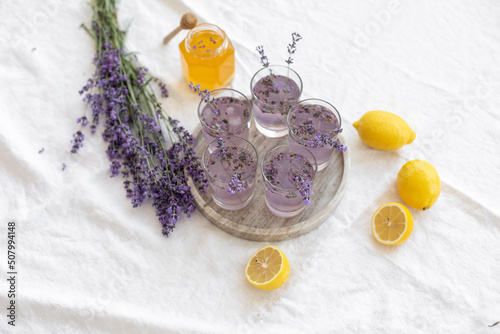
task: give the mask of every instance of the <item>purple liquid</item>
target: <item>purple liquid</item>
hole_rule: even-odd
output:
[[[256,120],[261,126],[270,130],[280,131],[287,128],[286,123],[286,116],[291,106],[299,99],[301,92],[299,87],[295,81],[285,76],[279,75],[269,75],[260,79],[253,87],[253,93],[255,96],[252,100]]]
[[[305,207],[304,199],[297,189],[297,185],[293,179],[293,173],[299,173],[303,174],[311,179],[314,175],[315,169],[311,163],[301,154],[288,152],[283,152],[275,155],[266,162],[263,168],[266,181],[264,181],[266,201],[272,212],[283,217],[292,216]]]
[[[322,134],[328,138],[335,139],[337,135],[336,131],[339,129],[339,122],[337,118],[331,110],[323,106],[316,104],[310,104],[308,105],[301,105],[291,111],[289,122],[289,127],[290,131],[289,135],[292,140],[300,145],[307,147],[315,157],[319,168],[327,164],[334,150],[333,146],[324,144],[317,140]]]
[[[213,107],[214,106],[218,109],[214,112],[210,104],[205,104],[201,112],[202,130],[206,142],[209,143],[218,138],[232,135],[247,139],[249,133],[250,107],[245,101],[232,97],[218,97],[214,99]]]
[[[215,149],[210,155],[205,163],[209,176],[209,184],[213,198],[221,206],[225,208],[231,208],[236,209],[245,204],[253,194],[255,181],[255,175],[257,160],[255,156],[249,151],[240,147],[230,146],[230,143],[226,149],[229,155],[233,155],[231,159],[221,159],[219,149]],[[245,190],[231,194],[228,190],[230,181],[235,172],[240,172],[245,182]]]

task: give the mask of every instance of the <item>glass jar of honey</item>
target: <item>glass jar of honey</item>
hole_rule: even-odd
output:
[[[210,91],[228,86],[234,77],[235,65],[234,47],[222,29],[212,24],[203,23],[190,30],[187,36],[179,45],[181,57],[182,70],[187,83],[192,82],[196,85],[200,84],[201,88],[210,90]]]

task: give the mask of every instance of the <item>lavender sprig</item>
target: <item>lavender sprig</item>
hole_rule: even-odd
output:
[[[293,34],[292,32],[292,43],[288,45],[287,49],[289,54],[289,58],[285,61],[287,64],[287,78],[285,88],[285,100],[288,93],[288,89],[289,73],[290,66],[293,62],[292,53],[293,55],[296,51],[296,43],[303,38],[298,33],[294,32]]]
[[[228,157],[228,152],[223,139],[222,138],[218,138],[217,141],[217,149],[221,159],[227,159]]]
[[[293,59],[292,56],[296,51],[297,47],[296,46],[297,42],[301,40],[302,38],[299,33],[294,32],[293,34],[292,32],[292,43],[288,45],[287,50],[288,50],[289,58],[286,60],[285,61],[288,65],[288,66],[292,64],[293,63]]]
[[[329,133],[325,133],[317,134],[311,141],[312,147],[315,148],[327,146],[332,146],[336,151],[343,152],[347,151],[347,147],[346,147],[339,142],[337,138],[337,135],[342,132],[342,129],[338,129]]]
[[[242,191],[246,190],[245,185],[246,181],[243,180],[243,176],[241,171],[235,171],[230,180],[228,186],[228,192],[234,195],[238,192],[242,192]],[[217,138],[217,147],[218,157],[223,161],[229,161],[235,157],[228,151],[224,141],[222,138]]]
[[[260,59],[263,66],[264,67],[269,67],[270,64],[269,63],[268,57],[265,54],[264,48],[261,44],[260,46],[257,46],[256,49],[260,55]]]
[[[337,118],[333,116],[329,109],[318,105],[305,105],[303,106],[298,106],[298,109],[291,110],[290,119],[290,127],[291,135],[297,136],[300,141],[304,141],[306,146],[316,148],[327,146],[331,146],[338,151],[346,152],[347,148],[338,141],[338,134],[342,133],[342,128],[338,127],[331,130],[319,130],[321,123],[329,124],[330,123],[334,123],[338,126]],[[306,114],[317,119],[319,123],[315,126],[312,119],[306,119],[300,123],[297,114]]]
[[[313,194],[312,185],[312,177],[310,171],[305,168],[298,172],[295,168],[292,167],[287,170],[283,170],[284,173],[287,173],[288,179],[294,183],[296,188],[304,199],[305,205],[311,205],[311,195]],[[299,154],[288,152],[281,152],[276,155],[262,168],[266,179],[275,186],[280,187],[280,183],[278,179],[278,174],[280,172],[274,163],[274,160],[279,161],[285,159],[298,159],[306,164],[307,167],[312,168],[312,164]]]
[[[199,83],[195,86],[193,82],[190,82],[189,86],[191,90],[199,95],[204,102],[210,105],[212,112],[218,116],[220,115],[220,111],[218,109],[215,103],[215,99],[211,97],[211,92],[207,89],[201,90],[200,84]]]
[[[311,195],[313,194],[312,185],[311,179],[304,174],[298,173],[292,170],[291,169],[290,173],[294,182],[295,182],[296,186],[297,189],[302,196],[304,200],[305,205],[311,205]]]
[[[242,191],[246,190],[245,185],[246,181],[242,179],[242,173],[238,171],[233,174],[233,175],[229,183],[228,192],[234,195],[237,192],[242,192]]]

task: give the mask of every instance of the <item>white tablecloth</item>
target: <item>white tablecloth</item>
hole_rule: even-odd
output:
[[[110,180],[104,142],[99,135],[88,135],[80,154],[70,154],[70,140],[85,107],[78,92],[93,72],[94,43],[78,25],[90,23],[91,9],[82,1],[0,1],[0,208],[1,332],[17,333],[499,333],[500,327],[487,327],[500,319],[500,211],[499,207],[500,117],[500,2],[495,0],[425,1],[290,1],[121,0],[119,18],[122,25],[132,22],[128,38],[128,49],[138,51],[141,63],[166,82],[171,96],[161,101],[168,112],[190,130],[195,129],[198,98],[188,90],[181,73],[178,44],[186,35],[182,32],[167,46],[161,45],[162,37],[175,27],[184,11],[196,12],[202,22],[215,23],[224,29],[236,48],[236,76],[231,86],[249,95],[251,75],[261,67],[255,46],[263,44],[272,64],[284,64],[292,31],[302,34],[293,65],[304,81],[304,97],[326,98],[340,110],[351,155],[351,172],[347,191],[339,207],[321,227],[305,236],[275,244],[287,254],[291,265],[290,279],[282,288],[268,293],[252,287],[243,275],[246,262],[256,249],[267,244],[238,239],[216,228],[199,213],[179,223],[172,235],[166,239],[150,205],[133,210],[117,177]],[[411,209],[416,224],[413,234],[407,242],[394,248],[378,244],[371,235],[370,220],[373,211],[384,202],[400,201],[395,184],[397,172],[406,161],[417,158],[431,162],[441,175],[442,193],[436,204],[426,213]],[[375,151],[362,143],[351,124],[365,112],[373,109],[387,110],[402,116],[418,134],[414,143],[394,152]],[[15,220],[17,248],[16,327],[7,325],[7,223]]]

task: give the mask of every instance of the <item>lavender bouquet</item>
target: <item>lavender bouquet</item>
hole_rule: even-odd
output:
[[[151,83],[155,82],[159,85],[162,97],[168,97],[168,91],[162,82],[148,74],[148,70],[137,65],[137,59],[135,55],[126,51],[125,44],[126,32],[119,28],[116,17],[117,8],[115,0],[94,0],[90,3],[93,10],[92,28],[82,27],[95,39],[97,52],[93,60],[97,70],[80,92],[84,96],[83,100],[90,106],[91,116],[84,115],[76,121],[83,127],[89,125],[91,133],[95,133],[99,122],[103,123],[102,139],[109,144],[106,152],[110,161],[111,177],[122,174],[127,197],[131,199],[132,207],[137,207],[149,200],[156,209],[156,213],[162,226],[162,233],[168,236],[184,213],[188,218],[195,209],[194,198],[187,183],[187,175],[191,176],[201,191],[206,191],[207,181],[199,158],[195,156],[193,148],[195,140],[176,120],[167,115],[154,94]],[[81,129],[73,135],[72,153],[76,153],[83,145],[84,135]]]

